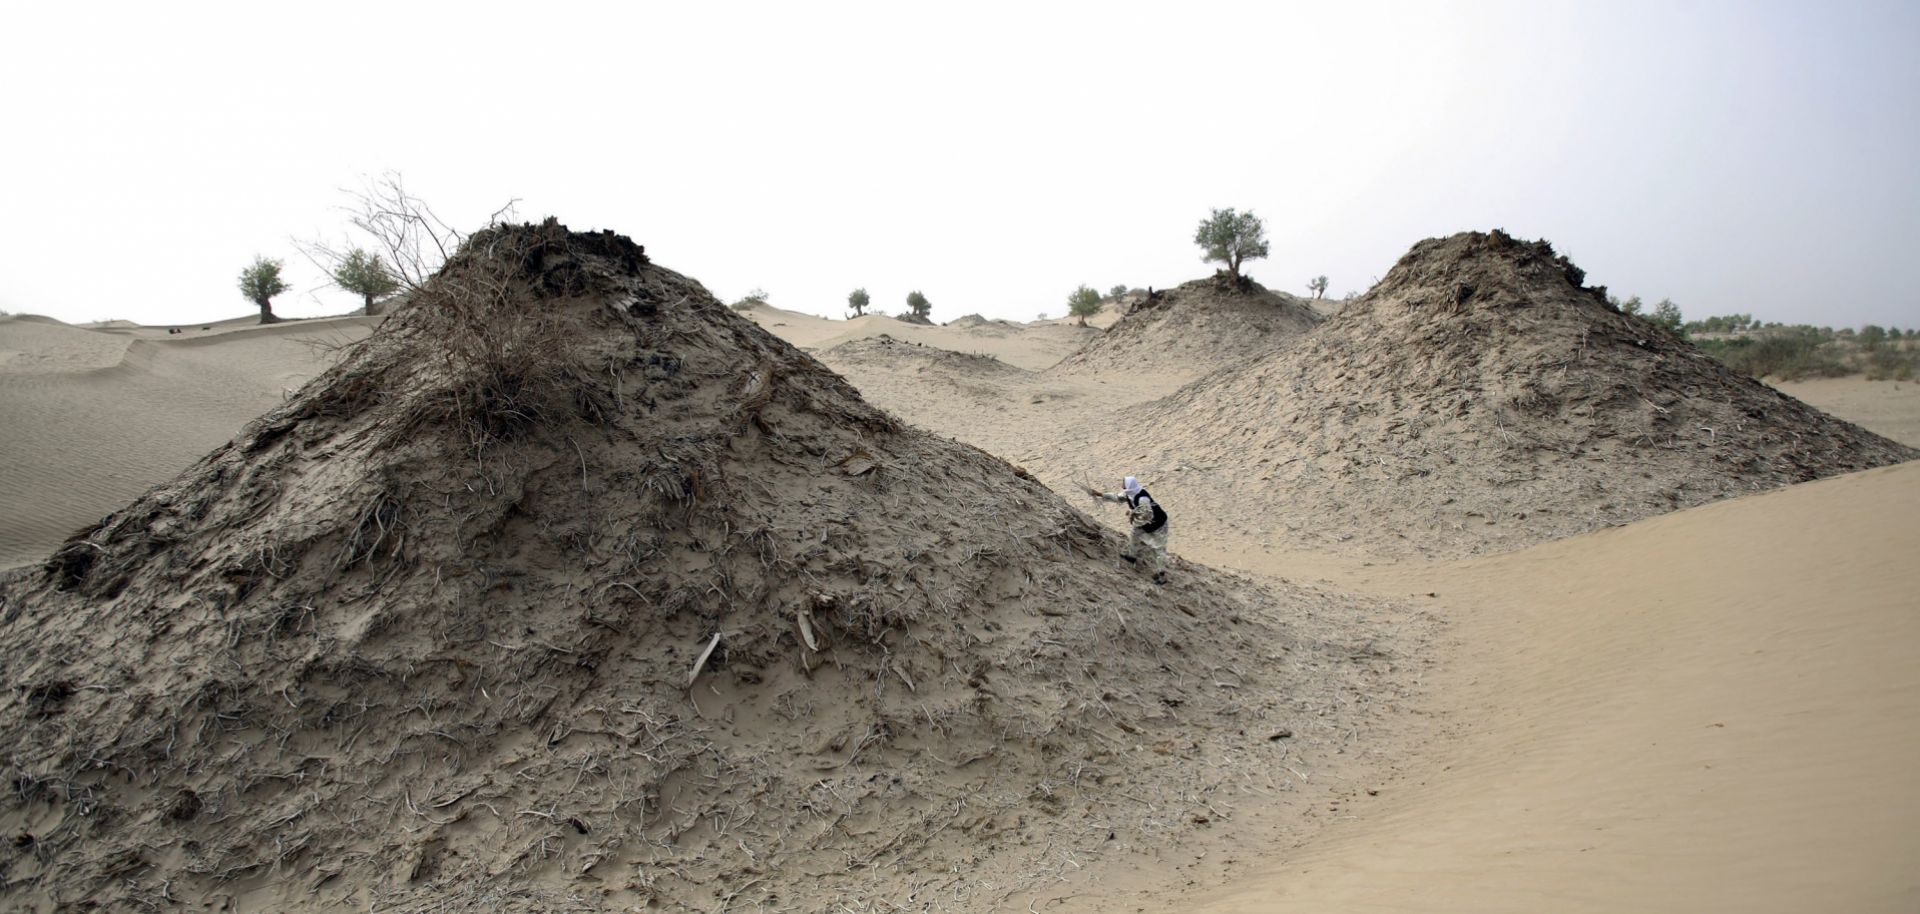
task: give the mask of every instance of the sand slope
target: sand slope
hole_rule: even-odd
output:
[[[1905,464],[1721,503],[1512,554],[1428,571],[1378,574],[1366,582],[1385,591],[1438,593],[1461,644],[1438,691],[1450,696],[1457,737],[1433,748],[1426,781],[1388,790],[1287,865],[1206,898],[1191,909],[1210,912],[1351,911],[1913,911],[1920,903],[1920,615],[1920,464]]]
[[[62,539],[184,468],[324,368],[333,357],[331,348],[366,335],[372,322],[363,317],[259,325],[185,337],[84,329],[41,319],[15,317],[0,323],[0,465],[0,569],[43,560]]]

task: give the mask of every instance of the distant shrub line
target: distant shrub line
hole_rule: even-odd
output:
[[[1774,378],[1787,381],[1865,373],[1871,380],[1912,380],[1920,359],[1920,331],[1867,325],[1859,329],[1764,323],[1747,314],[1731,314],[1684,321],[1678,306],[1665,298],[1650,312],[1646,311],[1639,296],[1622,300],[1610,296],[1607,303],[1617,311],[1649,321],[1693,342],[1701,351],[1733,369],[1755,378]]]
[[[1907,334],[1890,338],[1884,334],[1858,334],[1849,329],[1837,333],[1829,327],[1797,326],[1774,326],[1745,330],[1730,336],[1696,336],[1692,341],[1702,351],[1733,369],[1756,378],[1775,378],[1788,381],[1864,373],[1870,380],[1913,380],[1920,363],[1920,341]]]

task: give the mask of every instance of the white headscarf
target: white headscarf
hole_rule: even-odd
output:
[[[1142,489],[1135,476],[1125,476],[1123,485],[1125,493],[1130,497],[1137,498]]]

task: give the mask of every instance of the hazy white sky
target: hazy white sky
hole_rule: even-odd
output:
[[[576,229],[614,228],[729,301],[761,286],[778,306],[839,316],[856,285],[889,312],[919,288],[942,321],[970,312],[1021,319],[1060,312],[1076,284],[1169,286],[1210,273],[1190,239],[1210,207],[1250,208],[1266,219],[1274,253],[1248,270],[1266,285],[1296,292],[1324,272],[1335,295],[1365,288],[1420,238],[1494,226],[1549,240],[1617,294],[1673,298],[1690,318],[1739,311],[1786,322],[1920,326],[1920,304],[1904,271],[1920,241],[1920,3],[1034,3],[997,4],[641,3],[14,4],[1,39],[0,309],[72,320],[202,321],[249,313],[234,278],[256,253],[286,259],[294,290],[275,302],[289,316],[345,311],[355,305],[297,255],[290,238],[345,235],[341,190],[391,170],[459,227],[472,228],[512,197],[526,219],[552,214]]]

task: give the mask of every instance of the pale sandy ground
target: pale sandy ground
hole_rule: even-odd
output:
[[[1612,912],[1619,911],[1920,911],[1920,562],[1920,464],[1905,464],[1721,503],[1501,556],[1430,568],[1359,569],[1346,583],[1387,594],[1432,593],[1456,636],[1433,686],[1457,732],[1442,743],[1414,750],[1424,774],[1392,787],[1265,871],[1189,897],[1180,908],[1197,912],[1390,911]]]
[[[1438,565],[1372,564],[1362,558],[1288,554],[1265,517],[1224,517],[1187,522],[1175,535],[1175,553],[1253,573],[1422,601],[1446,623],[1427,663],[1419,726],[1336,763],[1274,774],[1332,791],[1284,795],[1270,810],[1243,809],[1206,837],[1065,883],[1033,911],[1920,911],[1920,594],[1920,465],[1906,465],[1765,493],[1500,556]],[[62,537],[187,465],[321,365],[311,340],[344,341],[367,331],[363,318],[204,332],[199,342],[135,328],[84,329],[15,318],[0,325],[0,568],[37,560]],[[1173,390],[1181,377],[1056,378],[1043,370],[1091,333],[1058,321],[1023,329],[920,327],[880,317],[848,322],[755,308],[753,320],[823,357],[884,408],[1034,469],[1065,494],[1073,442],[1057,441],[1070,419],[1124,421],[1126,407]],[[1782,387],[1815,405],[1909,444],[1920,444],[1920,387],[1844,379]],[[990,389],[940,367],[893,371],[871,361],[835,365],[832,346],[880,334],[957,351],[989,354],[1023,371]]]

